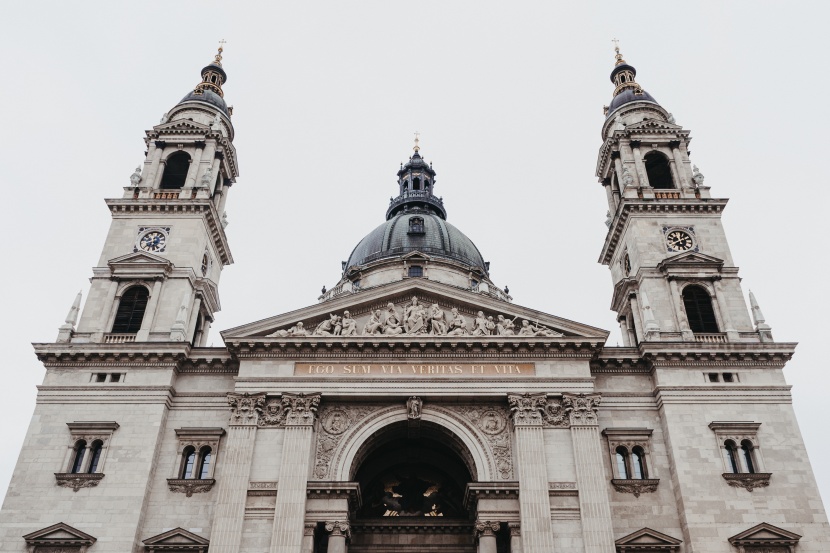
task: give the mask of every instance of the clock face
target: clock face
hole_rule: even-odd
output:
[[[166,243],[166,237],[164,233],[156,230],[153,230],[146,233],[140,238],[139,245],[142,250],[149,252],[159,252],[164,251]]]
[[[690,234],[682,230],[671,230],[666,236],[667,247],[669,251],[678,252],[684,252],[693,248],[693,240]]]

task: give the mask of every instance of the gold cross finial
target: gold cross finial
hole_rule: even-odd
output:
[[[619,45],[619,40],[615,38],[611,40],[614,43],[615,47],[615,55],[616,61],[615,65],[619,65],[625,63],[620,52]]]
[[[415,133],[415,138],[413,150],[417,153],[420,149],[419,144],[419,136],[420,134],[417,130]]]
[[[214,63],[221,66],[223,47],[226,42],[223,38],[222,40],[219,41],[219,48],[214,60]]]

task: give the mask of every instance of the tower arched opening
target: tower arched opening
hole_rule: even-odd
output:
[[[160,186],[161,189],[180,189],[184,186],[188,173],[191,160],[190,156],[184,152],[176,152],[167,158]]]
[[[647,153],[644,159],[649,185],[656,189],[671,189],[675,188],[668,160],[664,154],[655,151]]]

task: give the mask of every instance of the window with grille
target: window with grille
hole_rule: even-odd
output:
[[[706,290],[699,286],[692,285],[684,288],[683,293],[683,301],[690,328],[695,333],[719,333],[711,298]]]
[[[122,295],[115,318],[111,333],[135,333],[140,330],[147,305],[149,297],[149,292],[144,286],[134,286],[125,291]]]

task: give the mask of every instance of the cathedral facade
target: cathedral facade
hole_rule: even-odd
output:
[[[119,198],[107,200],[113,221],[84,303],[78,296],[54,342],[34,344],[47,375],[0,516],[0,551],[40,553],[208,552],[213,553],[551,553],[669,552],[674,553],[817,553],[830,551],[830,529],[797,424],[783,370],[796,344],[776,342],[753,295],[746,302],[720,219],[727,201],[713,196],[687,154],[691,133],[637,83],[635,69],[617,53],[595,173],[608,195],[608,232],[598,258],[612,273],[611,305],[622,330],[623,347],[606,347],[608,331],[514,304],[507,288],[496,286],[476,245],[448,221],[443,199],[435,195],[436,172],[417,146],[397,174],[397,189],[380,224],[356,244],[337,283],[308,307],[221,332],[224,347],[205,347],[218,302],[221,271],[233,261],[225,230],[225,202],[239,172],[220,50],[197,86],[146,133],[147,156]]]

